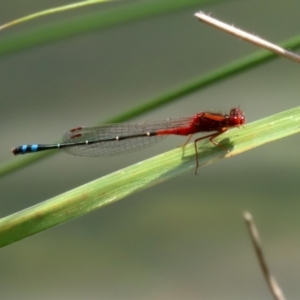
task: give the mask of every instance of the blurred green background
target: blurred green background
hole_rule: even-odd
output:
[[[262,235],[264,250],[271,268],[289,299],[297,299],[299,292],[300,249],[299,236],[300,225],[299,210],[299,137],[295,135],[200,169],[197,176],[192,172],[134,195],[114,204],[1,249],[0,261],[1,299],[221,299],[271,299],[257,262],[241,214],[247,209],[253,214]],[[197,11],[202,10],[222,20],[277,43],[300,33],[299,15],[300,2],[289,0],[238,0],[191,7],[182,11],[79,36],[73,38],[6,56],[0,58],[1,133],[0,162],[21,159],[10,154],[11,147],[26,143],[50,143],[59,139],[66,131],[75,126],[90,125],[106,120],[130,108],[200,75],[257,50],[252,46],[198,22],[192,15]],[[240,105],[245,112],[249,122],[299,105],[299,65],[281,58],[229,79],[143,116],[138,120],[156,120],[191,115],[204,110],[228,112],[230,108]],[[81,158],[61,153],[2,178],[0,182],[1,197],[0,206],[1,218],[104,175],[182,144],[183,138],[170,137],[160,144],[136,153],[108,158]],[[70,19],[137,1],[125,1],[111,4],[97,5],[36,20],[0,32],[0,38],[58,21]],[[31,13],[71,2],[67,1],[31,1],[11,0],[0,4],[0,24]]]

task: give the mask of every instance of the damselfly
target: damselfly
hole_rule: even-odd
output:
[[[53,149],[61,149],[70,154],[89,157],[118,155],[142,149],[158,142],[169,135],[175,135],[190,136],[183,147],[188,143],[193,134],[201,132],[216,132],[196,139],[194,141],[196,160],[196,172],[198,167],[197,144],[200,140],[208,138],[210,142],[228,152],[228,149],[218,144],[214,139],[232,127],[237,127],[245,123],[245,117],[242,111],[238,108],[232,108],[228,114],[215,113],[211,112],[200,112],[193,116],[146,123],[142,124],[132,124],[122,123],[110,124],[92,127],[79,127],[71,130],[64,134],[62,143],[56,144],[35,144],[18,146],[11,150],[14,155],[30,153]]]

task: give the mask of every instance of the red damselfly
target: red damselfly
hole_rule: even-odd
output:
[[[110,124],[92,127],[79,127],[71,130],[64,134],[62,143],[56,144],[35,144],[18,146],[11,150],[14,155],[30,153],[53,149],[61,149],[70,154],[89,157],[106,156],[117,155],[142,149],[158,142],[168,135],[176,135],[189,136],[183,147],[185,146],[194,134],[202,132],[215,132],[201,137],[194,140],[196,163],[196,173],[198,166],[197,142],[201,140],[209,138],[210,142],[228,152],[227,148],[218,144],[214,139],[232,127],[237,127],[244,124],[246,120],[242,111],[238,108],[232,108],[228,114],[224,114],[211,112],[200,112],[193,116],[146,123],[142,124],[132,124],[122,123]]]

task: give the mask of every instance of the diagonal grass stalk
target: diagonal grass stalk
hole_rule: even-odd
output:
[[[0,247],[7,245],[47,229],[88,213],[94,210],[122,199],[131,194],[153,186],[188,171],[194,176],[195,160],[194,144],[189,144],[184,149],[178,148],[146,160],[103,177],[19,212],[0,219]],[[228,158],[275,140],[300,132],[300,107],[291,109],[229,131],[218,137],[218,142],[232,150],[228,154],[208,141],[198,144],[199,163],[202,167],[223,158]],[[197,173],[202,174],[200,168]]]

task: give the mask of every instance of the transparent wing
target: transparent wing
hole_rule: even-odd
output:
[[[124,123],[116,124],[111,124],[99,126],[78,128],[70,131],[64,134],[63,139],[63,143],[75,143],[88,141],[92,144],[76,145],[70,147],[62,148],[62,150],[73,155],[93,157],[102,156],[111,156],[136,151],[150,146],[160,141],[166,137],[166,135],[153,135],[147,136],[147,132],[154,133],[161,130],[186,126],[190,123],[191,119],[190,117],[188,118],[184,118],[160,121],[151,123],[137,124]],[[115,140],[117,136],[120,140]]]

